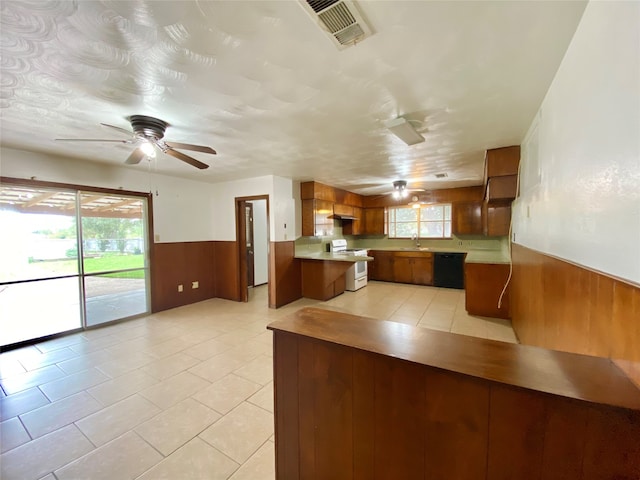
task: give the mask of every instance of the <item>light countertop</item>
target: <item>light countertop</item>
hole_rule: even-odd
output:
[[[387,247],[375,248],[371,248],[368,250],[385,251],[412,252],[439,253],[467,253],[465,261],[467,263],[507,264],[510,262],[509,254],[502,250],[468,250],[460,249],[431,247],[409,248]]]
[[[306,260],[338,261],[347,262],[371,261],[375,258],[368,256],[358,256],[346,254],[336,254],[329,252],[311,252],[309,253],[296,253],[294,258]]]

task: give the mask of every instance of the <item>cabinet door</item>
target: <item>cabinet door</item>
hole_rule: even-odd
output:
[[[487,150],[486,155],[485,175],[487,179],[491,177],[510,175],[517,175],[520,158],[520,146],[511,146],[509,147],[505,147]]]
[[[386,281],[390,282],[394,281],[394,271],[393,267],[394,261],[393,252],[370,251],[369,255],[374,257],[374,261],[369,263],[369,278],[373,280]]]
[[[413,283],[413,264],[414,258],[410,257],[396,256],[393,261],[393,266],[394,278],[396,282],[403,283]]]
[[[302,200],[302,236],[315,236],[315,201],[312,199]]]
[[[353,216],[357,218],[350,220],[343,220],[343,234],[348,235],[360,235],[363,233],[362,230],[363,221],[362,216],[363,212],[361,208],[353,207]]]
[[[433,259],[431,253],[422,257],[414,257],[412,267],[413,283],[421,285],[433,285]]]
[[[484,234],[488,236],[505,236],[509,235],[509,229],[511,217],[511,209],[510,205],[492,205],[485,202],[483,205],[483,210]]]
[[[332,236],[334,231],[334,221],[332,217],[333,215],[333,202],[322,200],[313,200],[315,203],[315,236]]]
[[[482,206],[481,202],[471,202],[469,203],[457,203],[453,205],[453,218],[452,233],[456,235],[479,235],[483,234],[482,214]]]
[[[364,234],[371,235],[384,235],[384,207],[378,207],[376,208],[368,208],[364,209]]]

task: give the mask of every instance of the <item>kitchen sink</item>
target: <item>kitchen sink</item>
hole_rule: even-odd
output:
[[[403,251],[430,251],[430,248],[428,247],[403,247],[399,249]]]

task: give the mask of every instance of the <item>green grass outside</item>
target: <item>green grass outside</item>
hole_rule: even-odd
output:
[[[122,255],[105,254],[95,257],[89,257],[84,259],[84,265],[85,273],[98,273],[98,272],[138,268],[142,269],[137,271],[106,274],[104,276],[110,278],[133,278],[140,279],[144,278],[144,255],[140,254],[136,255]],[[30,264],[39,269],[44,269],[53,274],[61,275],[77,273],[77,259],[66,259],[64,260],[38,262]]]

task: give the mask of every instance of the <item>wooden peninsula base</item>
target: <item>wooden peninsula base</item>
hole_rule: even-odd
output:
[[[346,285],[345,274],[349,268],[354,264],[350,262],[340,261],[316,260],[301,260],[302,296],[308,298],[325,301],[330,299],[340,294],[344,293]]]
[[[274,334],[274,359],[276,478],[280,480],[310,479],[455,479],[459,480],[502,479],[640,479],[640,390],[610,360],[452,334],[314,308],[307,308],[269,325]]]

